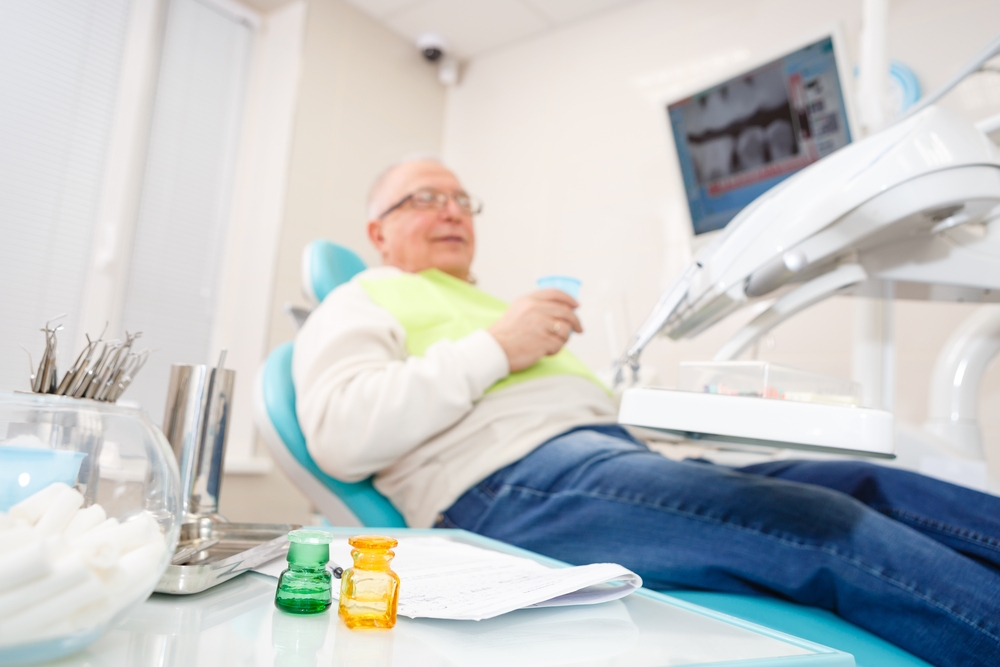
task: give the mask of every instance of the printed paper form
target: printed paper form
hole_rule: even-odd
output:
[[[598,603],[623,597],[641,586],[641,577],[617,564],[599,564],[562,568],[551,568],[530,559],[502,553],[437,537],[401,537],[391,566],[401,579],[398,614],[412,618],[431,618],[461,620],[480,620],[494,617],[521,608]],[[350,547],[345,539],[336,539],[330,546],[331,560],[344,568],[351,566]],[[284,557],[258,567],[255,571],[277,577],[286,566]],[[335,581],[333,595],[336,600],[340,591]]]

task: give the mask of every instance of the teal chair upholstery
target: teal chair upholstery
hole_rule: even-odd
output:
[[[351,250],[338,244],[320,239],[310,243],[305,247],[302,258],[302,288],[306,295],[314,305],[321,303],[326,296],[338,286],[349,281],[354,276],[367,268],[363,260]]]
[[[292,376],[293,342],[281,345],[271,352],[258,373],[255,388],[254,414],[256,424],[275,461],[327,519],[335,525],[381,527],[406,527],[405,520],[395,507],[374,488],[370,479],[354,483],[346,483],[332,477],[320,469],[310,455],[297,420],[295,389]],[[324,240],[309,243],[304,252],[303,265],[304,291],[318,303],[337,286],[348,281],[366,266],[359,256],[348,249]]]
[[[932,667],[929,663],[825,610],[772,598],[699,591],[667,591],[668,595],[720,612],[833,648],[854,655],[856,667]]]

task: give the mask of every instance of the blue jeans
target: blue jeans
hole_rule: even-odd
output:
[[[1000,665],[1000,499],[913,473],[857,461],[778,461],[736,469],[699,461],[673,461],[653,452],[616,425],[576,429],[550,440],[519,461],[494,473],[461,496],[438,520],[437,526],[463,528],[574,564],[616,561],[641,575],[647,587],[662,590],[682,588],[769,595],[827,609],[938,666]]]

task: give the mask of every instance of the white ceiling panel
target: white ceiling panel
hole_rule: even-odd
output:
[[[634,3],[636,0],[522,0],[536,9],[553,23],[562,24],[570,22],[601,11]]]
[[[384,18],[385,24],[399,33],[413,40],[422,32],[435,32],[445,38],[453,55],[461,59],[468,59],[492,49],[542,31],[548,28],[549,24],[538,11],[517,0],[425,0]]]
[[[431,32],[439,34],[448,42],[450,53],[463,61],[527,37],[537,35],[591,15],[636,3],[642,0],[346,0],[395,32],[414,42],[420,33]],[[273,2],[278,0],[243,0],[249,2]]]
[[[288,4],[291,0],[241,0],[241,4],[248,6],[262,13],[267,13]]]
[[[377,19],[383,19],[388,16],[401,10],[419,3],[421,0],[345,0],[351,4]]]

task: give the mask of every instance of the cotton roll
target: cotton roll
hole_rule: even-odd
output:
[[[167,553],[165,541],[154,515],[143,512],[123,523],[112,517],[98,504],[82,509],[85,497],[65,484],[55,483],[13,506],[7,514],[0,513],[0,645],[14,645],[40,641],[98,627],[138,594],[151,589]]]
[[[106,532],[87,542],[76,546],[69,551],[68,555],[79,559],[93,569],[99,571],[104,571],[114,567],[117,563],[122,553],[120,543],[110,532]]]
[[[19,549],[29,542],[35,539],[32,533],[32,529],[26,524],[20,524],[9,530],[0,531],[0,557]]]
[[[40,536],[46,536],[60,534],[67,526],[84,502],[84,498],[78,491],[66,487],[58,492],[35,524],[35,532]]]
[[[47,575],[24,584],[0,594],[0,619],[18,612],[28,603],[50,597],[83,581],[88,575],[87,569],[80,561],[74,558],[66,558],[55,565],[51,572]]]
[[[120,543],[122,553],[126,553],[152,541],[155,535],[160,535],[158,523],[149,513],[143,512],[121,524],[116,532],[116,536]]]
[[[109,538],[117,542],[117,537],[115,537],[120,522],[114,518],[109,518],[95,527],[76,537],[69,540],[71,547],[83,547],[92,542],[107,541]]]
[[[105,600],[107,595],[104,587],[94,574],[87,573],[85,578],[74,586],[22,609],[18,615],[5,619],[0,628],[0,641],[8,643],[15,638],[20,643],[44,632],[49,625],[57,623],[70,616],[83,607]]]
[[[56,482],[12,506],[9,511],[10,518],[22,519],[33,525],[37,522],[58,494],[70,488],[64,483]]]
[[[86,532],[104,522],[107,518],[105,510],[99,505],[95,505],[82,509],[78,510],[69,523],[63,533],[67,539],[72,539]]]
[[[161,535],[157,534],[153,540],[145,545],[126,554],[120,559],[117,567],[114,571],[109,586],[114,594],[118,594],[135,587],[141,587],[154,583],[149,579],[158,571],[158,567],[165,551],[165,545]]]
[[[46,555],[46,548],[40,541],[32,542],[17,550],[0,557],[0,592],[11,589],[26,582],[35,580],[47,574],[52,570]]]

